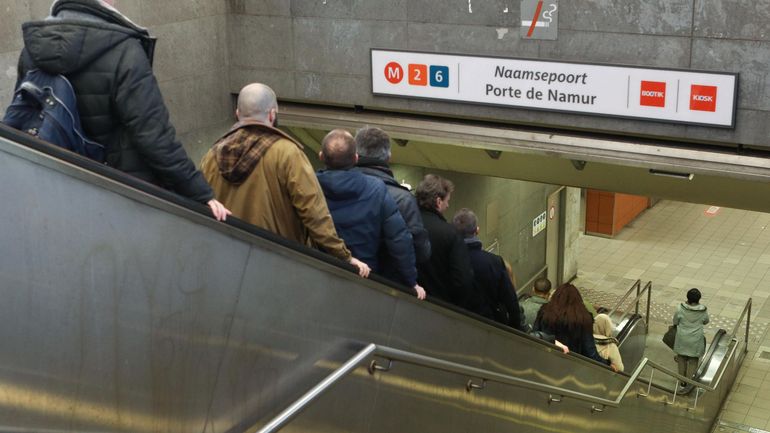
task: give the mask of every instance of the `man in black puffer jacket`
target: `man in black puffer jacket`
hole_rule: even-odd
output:
[[[136,25],[114,8],[112,0],[57,0],[52,5],[50,17],[43,21],[25,23],[22,27],[25,46],[19,62],[17,88],[27,71],[37,68],[52,74],[62,74],[70,80],[75,91],[83,128],[88,137],[106,147],[106,164],[139,178],[171,190],[196,201],[208,204],[215,216],[222,221],[229,212],[218,201],[214,200],[212,191],[177,139],[151,66],[154,43],[147,30]]]

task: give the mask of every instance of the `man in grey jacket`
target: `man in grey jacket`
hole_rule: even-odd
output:
[[[415,198],[408,189],[398,183],[389,167],[391,152],[390,136],[381,129],[374,127],[366,127],[358,131],[355,138],[357,151],[359,158],[355,170],[359,171],[368,176],[374,177],[384,182],[389,194],[395,201],[399,211],[405,222],[413,240],[416,263],[426,262],[431,256],[431,247],[427,231],[424,227],[420,211]],[[380,259],[383,275],[393,278],[396,274],[394,265],[385,252],[381,250]]]
[[[17,88],[29,70],[38,69],[51,74],[61,74],[71,82],[75,92],[83,129],[89,138],[106,147],[106,164],[136,177],[171,190],[191,199],[208,205],[217,219],[223,220],[230,212],[214,198],[214,194],[177,139],[151,66],[155,42],[147,30],[135,24],[115,9],[113,0],[55,0],[52,5],[50,15],[46,20],[25,23],[22,27],[25,46],[19,61]]]
[[[533,289],[530,297],[521,302],[524,315],[525,325],[531,328],[534,324],[538,312],[544,304],[548,303],[549,295],[551,288],[551,282],[546,278],[541,277],[536,280],[533,285]]]

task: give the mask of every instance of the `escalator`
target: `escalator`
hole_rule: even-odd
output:
[[[664,372],[649,363],[619,374],[576,354],[563,355],[552,345],[437,301],[418,301],[402,287],[391,286],[381,279],[362,280],[345,264],[234,219],[223,225],[209,217],[205,207],[0,126],[0,172],[3,204],[0,208],[0,321],[0,431],[71,432],[257,432],[278,414],[346,364],[352,366],[324,392],[308,398],[282,428],[287,432],[647,432],[656,431],[707,432],[740,366],[746,343],[730,336],[712,390],[687,396],[680,396],[670,405],[671,391],[642,379],[649,371]],[[348,360],[372,347],[351,364]]]

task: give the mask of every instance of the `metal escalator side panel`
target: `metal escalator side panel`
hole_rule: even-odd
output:
[[[614,400],[628,378],[584,359],[560,354],[552,347],[435,304],[426,303],[374,281],[364,280],[330,262],[236,227],[220,224],[178,203],[114,181],[104,173],[89,170],[0,138],[0,189],[10,205],[0,207],[0,321],[4,350],[0,352],[0,425],[9,431],[146,432],[234,431],[249,420],[266,420],[335,368],[352,343],[382,344]],[[681,408],[669,409],[653,399],[626,398],[617,409],[591,414],[591,404],[571,400],[549,405],[547,394],[493,385],[476,394],[464,389],[469,377],[408,366],[394,369],[395,375],[370,377],[364,365],[334,392],[326,395],[285,431],[457,432],[558,431],[610,432],[630,423],[650,430],[707,431],[712,403],[704,396],[703,409],[683,417]]]

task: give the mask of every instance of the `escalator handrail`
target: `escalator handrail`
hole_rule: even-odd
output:
[[[226,221],[221,223],[214,220],[207,206],[93,160],[41,140],[24,132],[14,129],[0,122],[0,138],[20,146],[31,149],[41,154],[63,162],[80,170],[90,172],[138,192],[144,196],[170,204],[187,212],[191,212],[204,217],[213,229],[220,230],[228,226],[233,227],[243,234],[242,240],[253,244],[253,237],[261,238],[301,255],[310,257],[333,267],[347,271],[350,278],[358,278],[356,268],[328,254],[285,238],[232,216],[228,217]],[[507,333],[513,334],[548,347],[553,346],[549,343],[537,338],[429,295],[425,300],[418,302],[427,302],[451,311],[469,320],[483,323]],[[371,281],[408,295],[414,297],[414,289],[371,272],[367,279],[362,279],[362,284]],[[578,355],[577,358],[598,366],[597,362]],[[105,187],[114,191],[113,187]]]
[[[638,314],[632,314],[629,318],[624,327],[620,330],[615,338],[618,340],[618,346],[620,347],[625,340],[629,335],[631,330],[638,324],[642,321],[642,316]],[[646,322],[644,322],[646,326]]]
[[[373,375],[376,371],[388,372],[393,366],[393,362],[397,361],[434,370],[467,376],[471,378],[466,387],[469,392],[475,389],[482,389],[488,381],[551,394],[551,396],[567,397],[593,404],[591,411],[601,411],[606,407],[618,407],[646,367],[665,373],[676,379],[707,391],[716,391],[725,370],[724,363],[716,383],[712,386],[705,386],[679,374],[645,357],[636,367],[614,400],[564,388],[458,363],[372,343],[370,343],[295,401],[265,424],[257,433],[271,433],[277,431],[293,419],[332,386],[356,370],[359,365],[370,356],[382,358],[388,361],[387,366],[380,366],[374,358],[368,365],[368,372]],[[733,345],[729,355],[724,359],[729,360],[734,356],[736,345]],[[482,380],[482,385],[473,385],[473,378]],[[258,425],[254,425],[244,431],[253,431]]]

